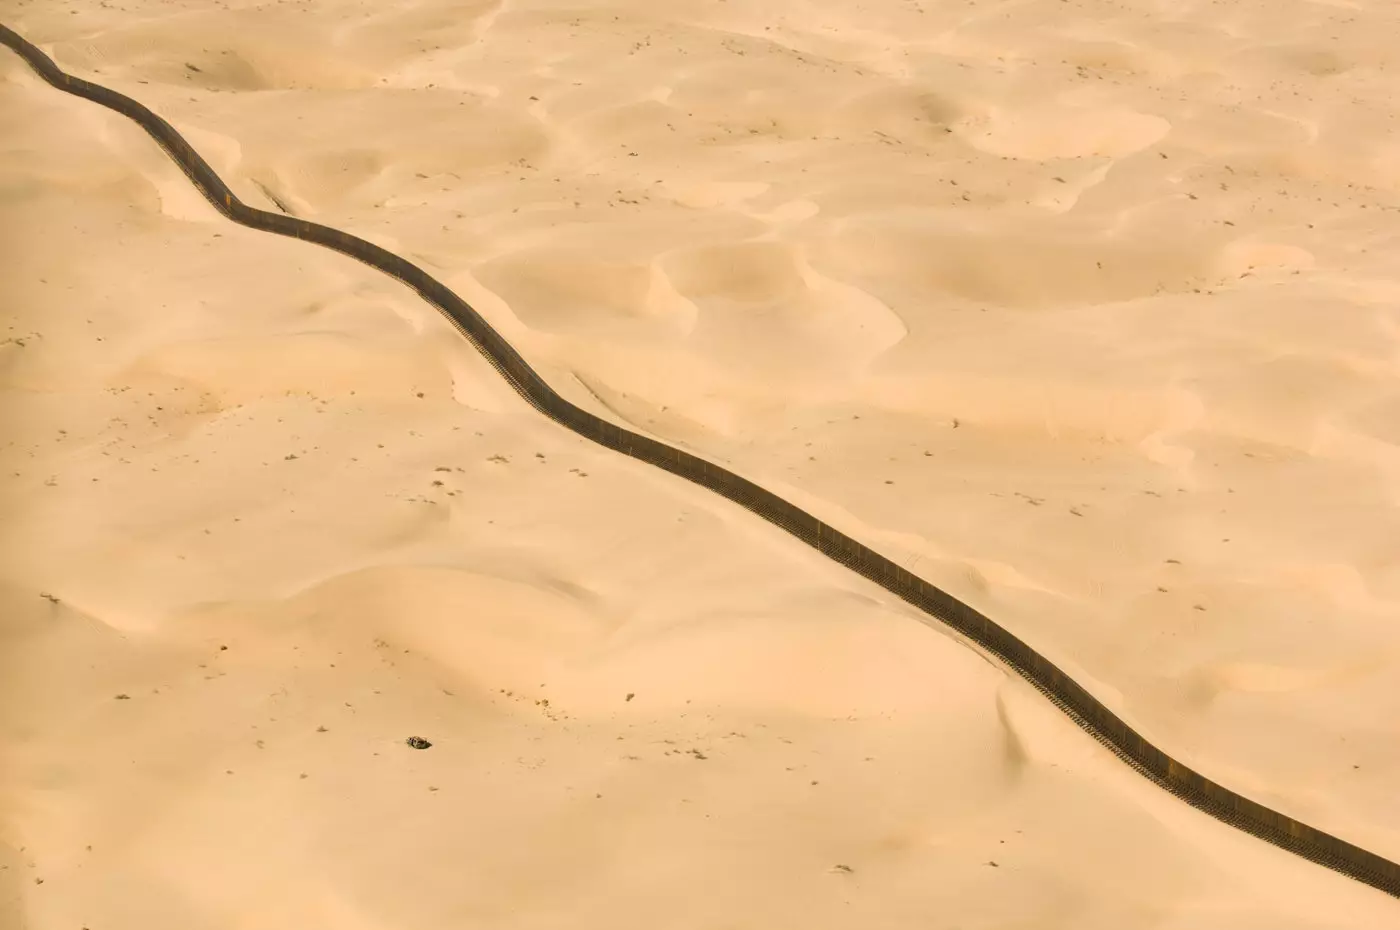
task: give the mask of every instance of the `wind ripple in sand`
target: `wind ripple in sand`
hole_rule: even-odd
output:
[[[255,34],[206,22],[209,17],[189,16],[187,41],[180,56],[168,55],[164,46],[163,23],[127,23],[81,40],[56,43],[54,53],[59,64],[124,80],[130,73],[139,73],[146,82],[207,92],[249,92],[296,88],[361,89],[374,86],[377,76],[350,58],[320,53],[315,32],[303,18],[272,12],[277,24],[269,23]]]
[[[1041,161],[1057,159],[1096,157],[1120,158],[1151,147],[1167,136],[1172,124],[1160,117],[1124,109],[1071,108],[1041,105],[1033,109],[1015,111],[993,108],[985,114],[958,122],[956,132],[975,148],[998,156]]]
[[[948,299],[983,306],[1044,308],[1113,303],[1198,289],[1214,269],[1215,252],[1209,240],[1163,241],[1158,231],[1140,227],[1113,237],[1089,233],[1052,221],[1023,223],[1018,231],[984,231],[964,226],[949,228],[937,220],[899,221],[892,218],[868,216],[848,221],[824,243],[823,251],[831,265],[877,294],[946,295]]]
[[[908,331],[903,322],[890,308],[867,292],[822,273],[809,262],[804,248],[780,242],[755,241],[674,251],[660,259],[677,291],[696,304],[701,313],[693,339],[724,346],[721,356],[729,365],[758,366],[784,371],[823,370],[828,378],[833,370],[858,370],[902,340]]]

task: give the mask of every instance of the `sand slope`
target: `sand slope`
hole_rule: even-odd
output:
[[[4,420],[4,712],[0,918],[31,927],[932,926],[1378,927],[1393,919],[1394,902],[1193,814],[1125,770],[1031,693],[845,572],[700,491],[583,444],[527,411],[429,309],[349,260],[223,223],[130,123],[49,90],[4,55]],[[894,9],[793,8],[782,36],[713,5],[579,10],[288,5],[223,12],[19,6],[5,21],[174,119],[250,203],[263,195],[411,254],[475,302],[570,396],[730,462],[972,600],[1075,669],[1165,745],[1224,782],[1393,855],[1389,513],[1384,221],[1364,216],[1384,191],[1333,208],[1316,239],[1237,232],[1254,201],[1188,185],[1232,144],[1274,159],[1297,139],[1140,95],[1224,56],[1244,81],[1308,60],[1210,45],[1211,21],[1115,25],[1150,49],[1135,56],[1058,19],[1049,48],[1031,47],[1027,19]],[[1316,186],[1368,151],[1356,102],[1328,111],[1354,142],[1310,169]],[[1065,83],[1108,71],[1094,106],[1029,73],[1066,54]],[[401,745],[411,732],[437,742],[422,754]]]

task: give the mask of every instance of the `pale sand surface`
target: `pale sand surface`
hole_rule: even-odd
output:
[[[5,3],[0,19],[49,49],[61,66],[132,94],[172,120],[246,200],[351,230],[412,257],[470,300],[568,397],[739,469],[972,602],[1052,656],[1164,747],[1226,784],[1389,856],[1400,857],[1397,660],[1400,286],[1393,250],[1400,157],[1394,110],[1400,29],[1389,6],[1016,4],[549,4]],[[0,54],[1,349],[0,925],[38,928],[311,927],[1368,927],[1395,924],[1395,901],[1209,821],[1131,774],[1032,692],[882,593],[713,496],[581,441],[529,411],[427,305],[353,261],[222,221],[133,123],[46,87],[9,53]],[[412,732],[437,742],[423,754],[401,744]]]

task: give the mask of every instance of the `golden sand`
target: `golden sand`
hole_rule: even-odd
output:
[[[1400,143],[1395,120],[1400,19],[1381,2],[1140,6],[905,2],[291,3],[4,1],[0,17],[71,71],[133,96],[174,123],[245,201],[351,231],[411,258],[469,300],[569,399],[731,467],[974,604],[1053,659],[1174,756],[1232,788],[1392,859],[1400,857],[1400,626],[1400,264]],[[1376,929],[1400,922],[1396,901],[1206,819],[1129,771],[1028,688],[872,586],[711,494],[582,441],[538,416],[417,296],[352,260],[225,222],[134,123],[46,86],[9,52],[0,55],[0,926],[37,930],[587,928]]]

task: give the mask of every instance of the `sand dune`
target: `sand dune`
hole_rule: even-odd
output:
[[[15,2],[3,21],[49,47],[59,64],[133,95],[173,121],[247,201],[345,228],[421,261],[481,309],[572,400],[728,463],[981,607],[1063,664],[1164,747],[1222,782],[1393,858],[1400,853],[1396,779],[1395,334],[1392,237],[1396,176],[1386,8],[1255,5],[1135,13],[1107,5],[717,4],[634,5],[277,3],[255,7]],[[858,579],[703,492],[587,445],[530,413],[431,309],[353,261],[223,222],[138,128],[45,87],[9,54],[0,55],[0,201],[4,212],[3,485],[0,922],[28,928],[602,926],[1385,927],[1394,901],[1198,816],[1125,769],[1038,697]]]

